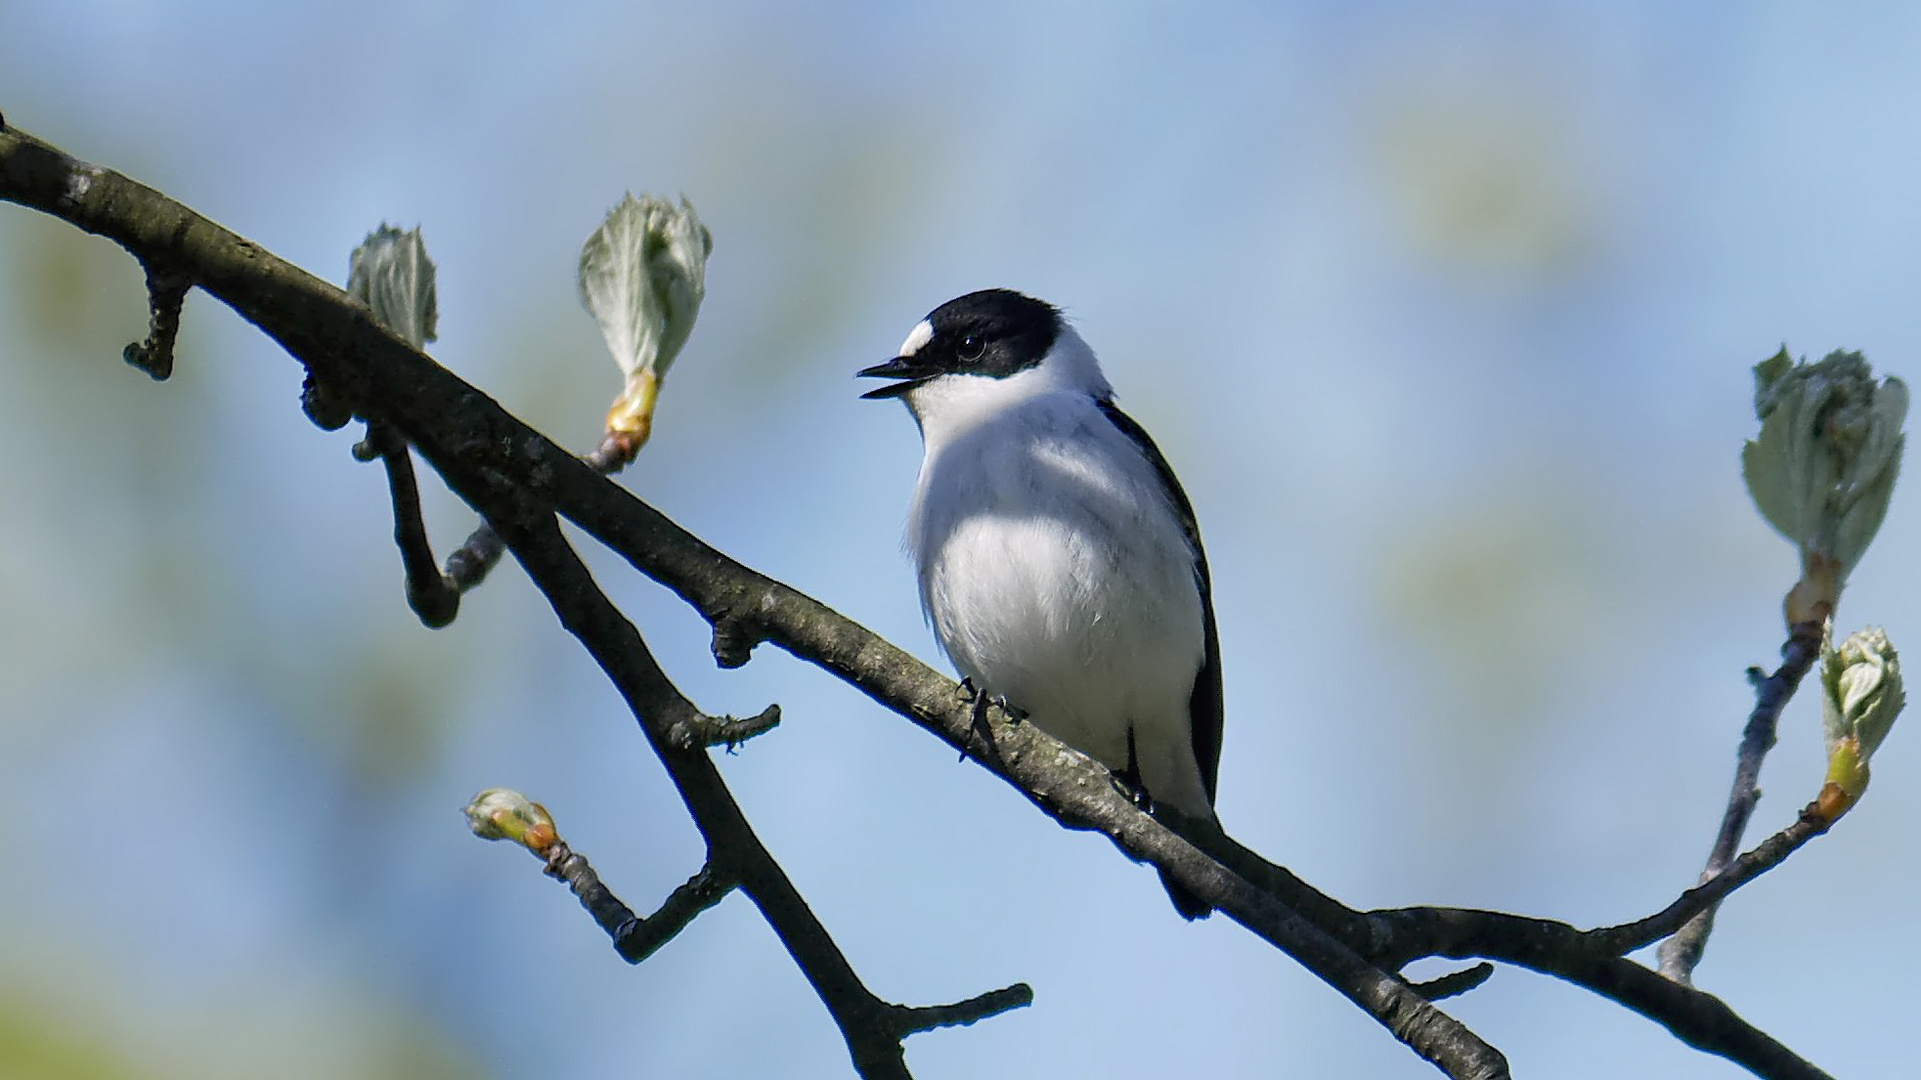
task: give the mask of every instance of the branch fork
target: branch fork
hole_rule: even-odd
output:
[[[228,304],[280,343],[308,369],[307,411],[321,427],[340,427],[350,415],[373,416],[366,447],[386,464],[411,602],[429,625],[444,613],[427,599],[472,588],[508,550],[624,697],[708,844],[709,864],[642,920],[601,885],[583,856],[549,851],[548,871],[573,889],[625,958],[638,959],[736,887],[752,898],[837,1022],[863,1077],[907,1077],[900,1039],[928,1027],[971,1021],[1032,999],[1021,985],[948,1006],[913,1008],[885,1003],[866,988],[742,815],[707,751],[773,727],[775,710],[744,720],[707,717],[675,689],[632,624],[612,605],[560,531],[557,512],[711,618],[718,662],[736,667],[762,639],[827,670],[959,749],[970,742],[970,710],[952,683],[840,614],[729,559],[604,479],[628,453],[622,444],[576,459],[384,328],[345,294],[121,174],[87,165],[13,128],[0,128],[0,195],[116,240],[148,268],[151,318],[139,363],[152,374],[169,370],[181,295],[194,284]],[[1824,1075],[1712,997],[1618,956],[1685,914],[1692,917],[1814,836],[1827,818],[1808,816],[1647,920],[1583,933],[1561,922],[1441,907],[1362,912],[1345,906],[1223,836],[1167,828],[1115,791],[1104,770],[1027,724],[995,732],[1002,759],[982,762],[1063,823],[1102,831],[1131,857],[1153,863],[1250,930],[1293,956],[1452,1077],[1488,1080],[1509,1075],[1500,1053],[1430,1002],[1485,979],[1484,963],[1414,986],[1395,973],[1421,955],[1505,961],[1567,979],[1641,1012],[1689,1042],[1770,1079]],[[1783,703],[1820,650],[1797,624],[1778,671],[1760,684],[1731,802],[1752,811],[1753,778]],[[487,521],[436,571],[421,527],[410,445]],[[747,595],[756,598],[751,613],[726,614]]]

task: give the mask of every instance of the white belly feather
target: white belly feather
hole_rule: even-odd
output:
[[[1040,400],[950,440],[924,462],[908,530],[909,545],[921,569],[923,606],[944,649],[963,675],[990,694],[1004,697],[1043,729],[1119,771],[1128,765],[1130,732],[1141,779],[1152,795],[1198,817],[1212,815],[1192,750],[1189,702],[1204,658],[1203,612],[1195,578],[1195,557],[1172,506],[1130,440],[1093,408]]]

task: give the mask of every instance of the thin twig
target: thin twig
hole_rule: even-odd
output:
[[[396,544],[401,556],[405,581],[405,594],[410,607],[425,626],[436,629],[449,625],[459,612],[460,590],[451,578],[443,575],[436,565],[426,530],[411,454],[405,439],[385,421],[369,422],[366,438],[354,448],[355,456],[362,460],[381,459],[388,478]]]
[[[1480,962],[1469,967],[1446,974],[1430,980],[1411,984],[1411,988],[1428,1001],[1433,1002],[1466,993],[1484,984],[1494,973],[1494,965],[1487,962]]]
[[[615,946],[620,955],[631,963],[639,963],[676,935],[701,913],[715,906],[739,885],[739,881],[716,873],[711,862],[668,896],[654,915],[627,925],[621,932],[614,935]]]
[[[505,545],[491,524],[483,520],[449,556],[446,563],[445,576],[458,592],[463,593],[479,586],[498,563],[506,551]],[[593,451],[579,459],[601,475],[611,476],[620,472],[632,462],[635,448],[628,443],[610,435]]]
[[[1778,865],[1800,847],[1829,829],[1833,822],[1818,811],[1818,804],[1810,803],[1794,823],[1742,855],[1707,882],[1685,892],[1663,911],[1630,923],[1590,930],[1583,935],[1601,952],[1622,956],[1676,932],[1700,913],[1709,910],[1735,890]]]
[[[483,521],[446,560],[445,575],[459,592],[464,593],[480,585],[505,553],[507,547],[491,526]]]
[[[865,1078],[907,1079],[900,1031],[890,1022],[895,1007],[869,991],[742,814],[705,750],[678,748],[669,736],[675,724],[699,714],[662,673],[636,629],[601,592],[549,513],[528,507],[516,494],[489,482],[487,476],[450,468],[442,471],[494,523],[522,566],[552,605],[562,624],[586,647],[625,699],[686,802],[714,857],[726,859],[726,871],[762,912],[840,1027],[858,1072]]]
[[[741,744],[772,729],[780,723],[781,711],[778,704],[770,704],[764,711],[752,717],[712,716],[697,714],[676,721],[667,735],[669,740],[682,749],[724,747],[731,751]]]
[[[966,1026],[1005,1012],[1032,1004],[1034,995],[1031,987],[1024,983],[1019,983],[951,1004],[935,1006],[894,1006],[892,1016],[903,1036],[949,1026]]]
[[[1387,927],[1396,951],[1391,962],[1404,963],[1424,956],[1502,961],[1563,979],[1644,1015],[1692,1047],[1724,1057],[1766,1080],[1820,1080],[1828,1075],[1737,1014],[1721,1000],[1691,986],[1675,982],[1631,960],[1601,952],[1584,941],[1581,933],[1567,924],[1490,911],[1422,906],[1368,913]]]
[[[408,603],[425,626],[437,629],[450,624],[457,617],[461,595],[482,583],[507,550],[493,526],[484,521],[447,558],[444,572],[434,567],[407,441],[386,422],[369,422],[367,438],[354,449],[361,461],[380,457],[388,472],[396,533],[396,542],[402,556]],[[709,745],[736,745],[778,723],[777,707],[772,713],[736,722],[733,735],[718,718],[702,718],[710,722],[699,732],[686,731],[687,738],[702,738],[713,732]],[[615,474],[630,464],[633,456],[624,443],[610,437],[581,460],[605,475]],[[338,410],[327,395],[326,388],[310,374],[303,388],[303,409],[324,429]]]
[[[617,950],[621,941],[630,937],[641,921],[628,906],[606,887],[584,856],[574,851],[563,841],[555,843],[547,852],[545,872],[565,883],[596,922],[615,941]],[[630,957],[623,949],[620,954],[631,962],[637,962],[642,957]]]
[[[123,359],[129,364],[143,371],[157,382],[170,378],[174,365],[174,353],[184,299],[193,284],[191,276],[169,267],[157,260],[143,259],[149,303],[149,331],[144,341],[131,343],[123,349]]]
[[[556,509],[730,632],[729,654],[742,661],[754,642],[766,639],[836,675],[959,749],[968,739],[967,710],[954,708],[954,685],[864,628],[798,592],[734,562],[606,480],[382,327],[346,295],[154,191],[111,171],[87,165],[15,129],[0,130],[0,196],[109,237],[142,259],[167,258],[194,269],[199,284],[283,345],[344,410],[376,405],[485,518],[503,512],[502,484]],[[1127,805],[1127,817],[1095,821],[1086,808],[1058,798],[1061,784],[1098,783],[1097,770],[1050,740],[1027,745],[1027,753],[1067,764],[1004,774],[1066,825],[1108,829],[1131,855],[1170,869],[1212,901],[1234,890],[1244,909],[1261,902],[1331,930],[1351,951],[1384,964],[1388,955],[1447,955],[1440,946],[1465,941],[1462,958],[1508,959],[1578,983],[1640,1011],[1692,1042],[1703,1027],[1725,1037],[1717,1050],[1765,1078],[1821,1075],[1709,996],[1667,981],[1628,961],[1568,945],[1571,926],[1491,913],[1412,909],[1401,919],[1347,909],[1301,885],[1302,900],[1278,900],[1289,873],[1227,867]],[[611,673],[625,669],[625,635],[639,636],[613,611],[624,631],[594,623],[606,601],[555,532],[558,557],[533,542],[521,556],[562,617]],[[739,815],[717,777],[681,769],[677,762],[711,761],[670,747],[658,748],[703,831],[727,832],[727,814]],[[1391,992],[1366,1007],[1398,1034],[1443,1016],[1397,979],[1354,986]],[[1399,1014],[1395,986],[1428,1011]],[[752,896],[765,912],[782,898],[764,886]],[[1631,972],[1656,980],[1666,991],[1650,993]],[[625,693],[634,688],[630,673],[614,677]],[[833,1011],[835,997],[815,983]],[[776,929],[795,951],[783,922]],[[707,802],[724,798],[726,814]]]
[[[1764,758],[1775,743],[1779,715],[1820,653],[1823,627],[1817,621],[1793,624],[1782,648],[1782,663],[1772,675],[1755,680],[1756,701],[1745,728],[1737,756],[1737,768],[1722,821],[1699,881],[1708,883],[1723,872],[1733,860],[1760,796],[1759,776]],[[1710,905],[1692,918],[1668,940],[1662,943],[1658,953],[1661,974],[1680,983],[1689,983],[1712,930],[1715,905]]]
[[[547,836],[490,829],[484,820],[473,829],[485,839],[512,839],[543,859],[544,873],[566,884],[595,922],[611,938],[617,953],[630,963],[639,964],[682,931],[701,913],[713,907],[739,884],[737,880],[716,870],[712,859],[688,881],[673,891],[653,916],[643,919],[605,885],[586,857],[553,832],[550,818]],[[545,815],[544,809],[535,804],[531,808]]]

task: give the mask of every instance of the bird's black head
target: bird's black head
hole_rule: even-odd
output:
[[[916,326],[894,359],[859,371],[858,376],[902,379],[862,395],[865,399],[897,397],[941,375],[964,374],[1003,378],[1038,364],[1054,346],[1063,326],[1060,311],[1050,304],[1008,289],[990,289],[970,293],[941,305]]]

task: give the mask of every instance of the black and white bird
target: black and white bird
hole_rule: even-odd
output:
[[[899,380],[862,396],[902,399],[921,429],[925,453],[907,525],[907,545],[916,561],[923,607],[945,652],[979,695],[1005,701],[1045,731],[1097,759],[1147,794],[1150,805],[1171,806],[1188,816],[1212,822],[1223,721],[1221,668],[1209,573],[1191,505],[1162,454],[1141,426],[1121,411],[1092,351],[1055,306],[1016,292],[993,288],[941,304],[913,328],[894,358],[857,374]],[[1208,906],[1164,876],[1173,903],[1188,919],[1207,914]]]

